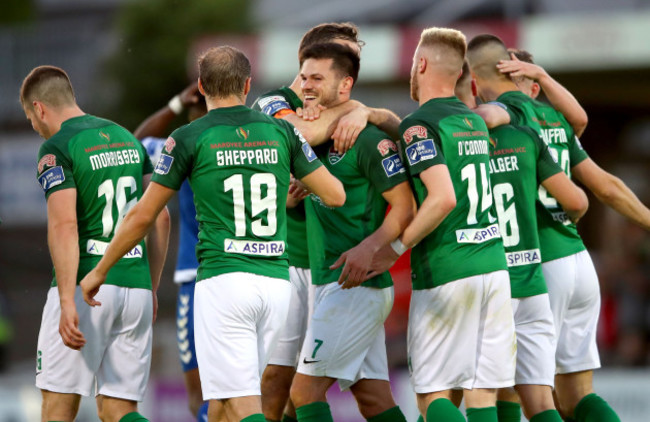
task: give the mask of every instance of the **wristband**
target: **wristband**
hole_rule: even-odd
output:
[[[178,115],[183,111],[184,107],[178,94],[169,101],[167,106],[171,109],[174,114]]]
[[[400,256],[406,252],[409,248],[405,246],[399,238],[390,243],[391,248]]]

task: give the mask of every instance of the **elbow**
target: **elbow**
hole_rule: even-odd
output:
[[[326,205],[330,207],[334,207],[335,208],[343,206],[346,200],[346,194],[342,184],[338,181],[336,188],[331,191],[327,196],[327,198],[321,198]]]
[[[581,136],[584,132],[588,124],[588,117],[586,113],[584,113],[579,117],[578,117],[574,123],[574,130],[577,136]]]
[[[452,195],[448,195],[441,201],[440,206],[446,217],[456,206],[457,202],[454,194],[450,194]]]

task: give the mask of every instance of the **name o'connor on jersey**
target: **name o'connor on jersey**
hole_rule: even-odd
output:
[[[234,150],[220,150],[216,152],[216,158],[218,166],[247,165],[246,164],[278,164],[278,153],[276,149],[270,149],[266,148],[264,149]]]
[[[488,154],[488,140],[469,140],[465,141],[458,141],[458,154],[462,156],[463,155],[469,155]]]
[[[126,150],[111,151],[90,155],[89,159],[93,170],[109,167],[119,166],[127,164],[134,164],[142,162],[137,149],[124,149]]]

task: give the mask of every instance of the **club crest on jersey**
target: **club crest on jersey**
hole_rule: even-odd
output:
[[[171,137],[168,137],[165,143],[164,149],[165,149],[167,153],[171,153],[174,148],[176,144],[175,140]]]
[[[378,143],[377,148],[381,156],[385,156],[391,152],[391,151],[396,152],[397,152],[397,146],[393,141],[388,139],[384,139]]]
[[[335,149],[333,145],[332,145],[329,150],[328,155],[328,161],[333,165],[337,164],[345,155],[345,153],[341,154]]]
[[[403,138],[406,144],[408,144],[413,141],[414,136],[416,136],[420,139],[423,139],[427,137],[427,130],[425,127],[418,125],[414,126],[410,126],[403,134]]]
[[[110,136],[106,133],[101,131],[100,130],[99,135],[105,139],[106,139],[107,142],[110,142]]]
[[[249,131],[242,128],[243,127],[239,127],[236,129],[236,133],[239,138],[245,140],[247,140],[249,136]]]
[[[497,140],[491,137],[489,137],[489,142],[492,148],[496,148],[497,146]]]
[[[39,160],[38,165],[38,173],[40,174],[46,166],[48,167],[52,167],[56,165],[56,156],[53,154],[46,154]]]

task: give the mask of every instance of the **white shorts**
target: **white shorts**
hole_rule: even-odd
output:
[[[556,373],[561,374],[597,369],[601,366],[596,341],[596,336],[600,307],[600,295],[598,278],[592,261],[587,251],[583,251],[573,255],[547,262],[542,264],[543,273],[546,280],[557,336],[556,367]]]
[[[514,386],[516,346],[513,316],[511,304],[509,276],[506,270],[461,279],[430,289],[412,291],[408,328],[408,353],[412,384],[416,393],[428,393],[458,388],[468,389],[479,388],[500,388]]]
[[[280,332],[286,321],[291,293],[291,284],[286,280],[239,272],[234,272],[202,280],[196,283],[194,301],[195,345],[204,400],[223,399],[235,397],[260,395],[260,379],[271,353],[276,345]]]
[[[534,385],[547,385],[553,387],[555,371],[555,352],[556,342],[554,324],[548,294],[542,294],[534,296],[512,299],[512,306],[514,314],[515,328],[517,343],[517,349],[515,383],[519,385],[523,384]]]
[[[299,268],[291,266],[289,270],[292,291],[288,315],[286,323],[281,332],[277,346],[271,356],[268,363],[274,365],[296,367],[298,360],[300,350],[304,341],[307,326],[313,310],[313,302],[315,287],[311,283],[311,273],[309,269]]]
[[[152,291],[144,289],[119,287],[112,285],[102,285],[96,297],[103,305],[91,308],[83,300],[82,290],[78,285],[75,292],[75,300],[79,321],[79,328],[86,340],[85,346],[78,352],[64,345],[59,333],[60,311],[60,300],[57,286],[49,289],[38,340],[36,386],[41,389],[61,393],[69,393],[89,396],[95,386],[95,394],[128,400],[141,401],[144,396],[150,370],[152,339]]]
[[[297,371],[302,374],[318,377],[326,377],[338,379],[341,390],[348,389],[360,379],[373,379],[388,380],[388,369],[385,340],[384,323],[392,308],[394,297],[393,287],[383,288],[358,287],[344,290],[336,281],[325,285],[316,286],[314,308],[300,356]]]

